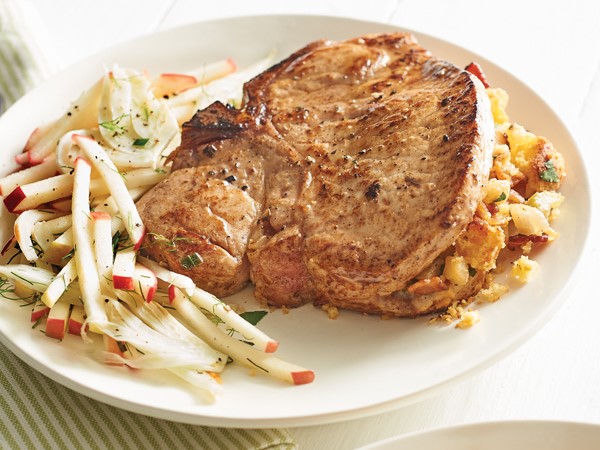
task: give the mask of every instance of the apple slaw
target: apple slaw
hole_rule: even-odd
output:
[[[168,175],[167,157],[180,143],[182,125],[198,110],[217,100],[240,105],[243,83],[269,66],[273,60],[272,55],[241,71],[230,58],[210,64],[189,73],[164,73],[152,78],[148,73],[114,66],[76,100],[60,118],[33,131],[22,152],[15,159],[20,168],[0,180],[0,191],[6,208],[14,217],[14,234],[3,247],[2,254],[6,263],[0,266],[2,296],[21,299],[32,306],[31,321],[49,337],[60,340],[79,336],[86,342],[102,341],[102,350],[95,353],[98,360],[108,364],[143,369],[167,370],[199,388],[212,400],[223,390],[219,375],[231,360],[252,370],[294,384],[311,383],[315,377],[312,371],[273,356],[279,343],[254,325],[266,312],[236,313],[232,307],[195,285],[189,277],[169,270],[139,254],[146,232],[135,205],[138,198]]]

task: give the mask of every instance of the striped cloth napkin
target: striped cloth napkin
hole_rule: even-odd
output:
[[[0,344],[0,448],[5,449],[205,449],[256,449],[293,450],[297,448],[288,430],[271,429],[251,430],[203,427],[165,421],[125,411],[88,398],[56,383],[22,362],[5,347]]]
[[[52,58],[48,58],[46,54],[52,52],[43,47],[48,42],[40,25],[39,18],[29,3],[25,1],[7,0],[0,0],[0,94],[2,98],[2,107],[0,107],[0,113],[7,108],[20,97],[52,73],[55,69]],[[23,36],[29,36],[26,41]]]
[[[125,411],[88,398],[56,383],[27,365],[0,343],[0,449],[178,449],[182,448],[223,449],[255,449],[292,450],[297,448],[290,433],[284,429],[268,429],[252,430],[203,427],[165,421]],[[39,36],[41,21],[36,23],[35,10],[22,0],[0,0],[0,94],[4,108],[8,107],[22,95],[50,74],[53,68],[34,36]]]

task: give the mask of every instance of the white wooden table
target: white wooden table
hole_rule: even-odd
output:
[[[507,0],[503,2],[408,0],[359,1],[355,0],[309,0],[290,2],[271,0],[221,0],[214,2],[187,0],[104,0],[100,2],[69,0],[30,0],[31,6],[39,11],[48,33],[47,45],[54,49],[59,69],[95,51],[143,34],[201,20],[248,14],[277,13],[303,13],[336,15],[390,23],[433,35],[473,50],[510,71],[540,94],[558,113],[575,135],[590,170],[595,207],[600,199],[600,178],[594,173],[600,162],[597,134],[600,127],[600,28],[597,24],[600,17],[600,3],[583,0],[534,2]],[[596,281],[599,255],[598,225],[595,220],[586,258],[568,301],[542,330],[517,351],[487,370],[426,400],[390,413],[353,421],[292,430],[301,449],[352,448],[398,434],[444,426],[483,421],[513,419],[554,419],[600,423],[600,295]]]

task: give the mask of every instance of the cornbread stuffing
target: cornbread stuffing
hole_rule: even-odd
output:
[[[469,310],[471,311],[464,312],[460,320],[456,325],[456,328],[469,328],[479,322],[480,319],[479,312],[474,310]]]
[[[480,290],[470,298],[456,300],[448,309],[429,321],[455,323],[457,328],[468,328],[480,321],[478,311],[467,310],[467,305],[495,302],[509,290],[508,286],[494,281],[494,276],[503,271],[498,262],[501,256],[511,259],[510,278],[522,283],[527,283],[539,269],[539,264],[528,256],[535,247],[545,245],[558,237],[558,233],[551,227],[551,223],[559,214],[564,197],[558,190],[566,174],[564,158],[545,137],[535,135],[518,124],[510,122],[507,112],[509,97],[504,90],[497,88],[487,88],[496,130],[496,139],[490,178],[484,189],[484,197],[476,212],[475,217],[451,248],[439,275],[434,274],[440,283],[445,282],[449,284],[448,293],[452,292],[452,287],[463,285],[472,277],[481,272],[485,272],[485,280]],[[424,282],[418,279],[415,284]]]
[[[339,316],[339,311],[337,307],[335,306],[330,305],[326,304],[321,306],[322,310],[326,312],[328,316],[329,319],[335,319]]]
[[[536,271],[539,270],[539,265],[536,261],[530,260],[528,256],[523,255],[513,262],[511,272],[511,277],[523,283],[527,283]]]

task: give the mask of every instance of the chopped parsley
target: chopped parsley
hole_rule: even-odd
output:
[[[143,147],[148,143],[149,139],[150,138],[138,138],[134,140],[133,145],[134,146],[139,147]]]
[[[100,122],[99,126],[104,128],[117,134],[123,134],[128,130],[124,127],[119,124],[123,118],[130,116],[124,113],[110,121]]]
[[[153,244],[161,244],[170,247],[167,251],[172,252],[176,251],[176,247],[178,242],[184,242],[191,243],[194,241],[189,238],[176,236],[172,239],[168,239],[168,238],[160,234],[150,232],[146,234],[151,235]]]
[[[203,262],[203,260],[200,254],[196,252],[189,254],[184,257],[179,261],[181,265],[184,269],[189,270]]]
[[[240,314],[240,316],[248,322],[253,325],[257,325],[257,323],[269,312],[261,310],[257,310],[259,311],[248,311]]]
[[[552,161],[550,159],[544,163],[545,170],[539,174],[540,179],[547,182],[555,182],[553,183],[559,182],[559,176]]]
[[[495,198],[494,203],[500,202],[506,200],[507,196],[505,192],[502,192],[500,196],[496,199]]]

